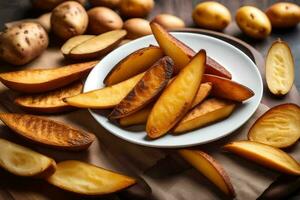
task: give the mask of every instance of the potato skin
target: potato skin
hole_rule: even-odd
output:
[[[184,28],[185,26],[185,24],[183,20],[176,16],[169,14],[160,14],[156,16],[155,17],[152,21],[153,21],[159,24],[163,27],[167,29],[171,29]]]
[[[271,6],[267,9],[266,14],[270,20],[273,27],[276,28],[286,28],[296,26],[300,21],[300,7],[297,5],[292,3],[284,2],[279,2],[281,3],[276,3]]]
[[[123,30],[124,28],[127,32],[126,38],[129,39],[135,39],[143,36],[152,34],[151,27],[150,29],[149,21],[146,20],[141,18],[131,18],[133,19],[129,19],[124,23]]]
[[[61,3],[66,2],[64,1],[69,1],[67,0],[31,0],[31,2],[34,8],[40,10],[44,10],[49,11],[53,9]],[[76,1],[83,5],[86,3],[86,0],[73,0]]]
[[[119,5],[121,0],[89,0],[89,3],[93,6],[102,6],[112,8],[117,8]]]
[[[59,5],[54,9],[53,9],[51,17],[51,28],[55,35],[64,40],[68,39],[74,36],[83,34],[86,30],[88,25],[88,16],[83,6],[80,4],[74,1],[68,1]]]
[[[231,15],[229,11],[226,7],[221,4],[217,2],[209,2],[211,1],[207,2],[199,3],[194,9],[192,15],[192,17],[195,23],[200,27],[213,30],[221,31],[230,23],[231,19]]]
[[[154,2],[153,0],[122,0],[120,3],[119,7],[121,15],[125,17],[132,18],[142,18],[147,16],[153,8],[155,3]]]
[[[32,22],[26,22],[19,24],[17,24],[5,30],[0,36],[0,58],[9,63],[15,65],[23,65],[28,63],[41,54],[47,48],[49,41],[48,36],[44,28],[40,24]]]
[[[236,14],[236,20],[237,24],[242,31],[243,32],[250,37],[257,39],[263,39],[267,37],[271,32],[272,27],[270,21],[263,11],[255,7],[249,6],[245,6],[240,8],[239,8]]]
[[[121,29],[123,25],[123,21],[119,15],[117,13],[110,9],[105,7],[97,7],[90,9],[87,13],[89,18],[88,31],[89,33],[98,35],[99,34],[110,31],[114,30]]]

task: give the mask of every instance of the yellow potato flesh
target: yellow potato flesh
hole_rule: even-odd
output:
[[[79,45],[80,44],[96,36],[94,35],[78,35],[73,37],[68,40],[64,44],[61,48],[61,50],[64,55],[68,55],[72,49]]]

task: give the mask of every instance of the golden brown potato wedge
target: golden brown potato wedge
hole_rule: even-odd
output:
[[[61,48],[61,51],[65,57],[68,57],[70,53],[71,50],[82,43],[90,39],[95,37],[95,35],[77,35],[79,36],[75,36],[69,39],[65,42]]]
[[[194,167],[202,174],[206,177],[214,184],[223,192],[228,196],[233,198],[234,196],[235,198],[235,192],[229,177],[224,169],[216,160],[206,153],[202,151],[198,150],[186,149],[181,149],[177,151],[184,159]]]
[[[175,64],[175,74],[176,74],[184,67],[189,63],[191,59],[195,54],[193,50],[183,43],[170,34],[161,26],[157,23],[155,22],[151,22],[150,25],[153,33],[159,45],[165,54],[171,57],[173,60]],[[207,57],[206,64],[206,73],[211,73],[226,78],[231,79],[231,74],[221,65],[216,61],[209,57]]]
[[[63,67],[50,69],[38,69],[18,71],[13,72],[1,73],[0,76],[0,81],[9,88],[20,92],[29,93],[35,93],[44,92],[56,89],[62,87],[71,83],[85,76],[99,61],[92,61],[88,62],[81,63],[68,65]]]
[[[57,113],[69,110],[71,110],[73,107],[65,103],[63,100],[65,98],[77,95],[81,93],[82,91],[83,86],[82,82],[77,82],[62,88],[44,93],[40,94],[26,95],[17,97],[14,102],[23,109],[29,111],[43,113]]]
[[[46,177],[53,174],[56,168],[56,164],[54,160],[30,149],[1,138],[0,139],[0,144],[1,148],[0,155],[0,166],[11,173],[18,176],[33,177]]]
[[[202,81],[205,82],[211,82],[213,85],[213,89],[212,87],[211,94],[212,96],[231,100],[233,101],[242,102],[250,98],[254,95],[254,92],[249,88],[243,85],[228,79],[213,75],[209,74],[204,74],[203,77]]]
[[[280,40],[280,39],[276,41],[272,44],[272,45],[268,52],[266,60],[266,79],[267,85],[271,93],[275,95],[281,96],[287,94],[291,89],[293,85],[295,77],[294,66],[294,61],[292,53],[287,43]]]
[[[151,138],[157,138],[165,134],[185,115],[192,105],[195,96],[200,86],[203,74],[205,69],[206,55],[205,50],[200,50],[186,67],[182,69],[172,82],[168,86],[163,92],[155,104],[149,116],[147,121],[146,128],[147,135]]]
[[[295,104],[284,104],[276,106],[272,108],[262,115],[253,125],[250,129],[248,135],[248,140],[254,141],[266,144],[274,147],[283,148],[288,147],[294,144],[299,140],[300,136],[300,107]]]
[[[104,80],[104,83],[109,86],[120,82],[128,79],[147,70],[148,69],[157,61],[161,58],[163,57],[163,53],[161,49],[159,47],[155,46],[150,46],[138,50],[130,54],[120,61],[107,75]]]
[[[171,58],[166,56],[159,60],[148,70],[147,70],[142,78],[120,103],[114,108],[112,112],[109,116],[110,119],[116,119],[124,117],[129,115],[143,108],[150,102],[156,98],[167,85],[172,76],[173,72],[173,62]]]
[[[95,139],[94,135],[90,133],[80,131],[70,126],[48,119],[33,115],[22,114],[6,113],[0,113],[0,120],[11,129],[16,133],[24,138],[36,143],[50,147],[59,149],[68,150],[82,150],[88,148]]]
[[[298,162],[293,158],[289,155],[283,151],[277,148],[264,144],[252,141],[235,141],[237,142],[232,142],[224,146],[224,149],[246,158],[252,161],[274,170],[280,171],[280,172],[292,175],[300,175],[300,166]]]
[[[175,133],[180,133],[185,132],[196,129],[221,120],[224,119],[230,115],[233,111],[235,107],[235,103],[231,101],[213,98],[205,100],[188,113],[185,116],[176,126],[173,131]]]
[[[212,83],[208,82],[204,83],[202,83],[199,88],[195,97],[192,104],[191,108],[193,108],[203,101],[210,93],[210,92],[212,88]]]
[[[136,183],[135,179],[124,175],[101,168],[100,167],[74,160],[70,160],[68,161],[64,161],[57,164],[57,169],[54,174],[47,179],[49,183],[58,187],[65,190],[83,195],[98,196],[114,193],[127,188],[131,186]]]
[[[72,49],[68,55],[68,57],[75,59],[87,59],[96,58],[105,54],[109,52],[117,46],[122,40],[126,35],[126,31],[124,30],[115,30],[113,31],[107,32],[92,38],[80,44]]]
[[[96,90],[80,94],[73,97],[65,98],[64,101],[68,104],[75,107],[84,108],[103,109],[112,108],[119,104],[126,96],[135,86],[142,78],[144,75],[144,73],[142,73],[122,82],[118,83],[118,84],[106,87]]]

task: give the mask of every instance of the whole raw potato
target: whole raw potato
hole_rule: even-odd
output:
[[[132,17],[140,18],[138,17],[142,18],[146,16],[150,13],[154,6],[154,1],[152,0],[121,0],[119,7],[121,15],[130,18],[134,18]]]
[[[270,20],[273,27],[278,28],[286,28],[296,26],[300,21],[300,7],[297,5],[292,3],[284,2],[280,2],[282,3],[277,3],[272,5],[272,6],[267,9],[266,14]]]
[[[54,9],[53,9],[51,17],[51,28],[55,35],[65,40],[70,38],[74,36],[83,34],[86,30],[88,25],[88,16],[83,6],[80,4],[74,1],[68,1],[59,5]]]
[[[249,6],[245,6],[238,9],[236,16],[236,20],[237,24],[242,31],[247,35],[250,37],[258,39],[262,39],[267,37],[271,32],[271,25],[270,21],[264,12],[255,7]]]
[[[152,34],[151,27],[150,29],[149,21],[141,18],[131,18],[133,19],[129,19],[126,21],[124,23],[123,30],[124,28],[127,32],[126,38],[130,39],[134,39],[147,35]]]
[[[183,20],[176,16],[169,14],[160,14],[156,16],[155,17],[152,21],[153,21],[159,24],[163,27],[167,29],[171,29],[184,28],[185,26],[185,24]]]
[[[27,64],[35,58],[42,54],[43,51],[47,48],[49,40],[48,41],[48,36],[44,28],[40,24],[32,22],[25,22],[20,24],[15,25],[5,30],[0,36],[0,58],[9,63],[15,65],[20,65]]]
[[[91,9],[87,12],[89,19],[88,32],[92,34],[99,34],[110,31],[118,29],[121,29],[123,25],[123,21],[119,15],[117,13],[110,9],[105,7],[96,7]]]
[[[207,2],[199,3],[194,9],[192,15],[194,22],[200,27],[208,29],[220,31],[224,29],[230,23],[231,19],[231,15],[229,11],[226,7],[221,4],[217,2],[209,2],[211,1]]]
[[[103,6],[111,8],[116,8],[118,7],[121,0],[89,0],[89,1],[92,6]]]
[[[67,0],[31,0],[33,7],[40,10],[46,10],[50,11],[51,10],[61,3],[66,2],[64,1],[69,1]],[[83,6],[86,2],[86,0],[73,0],[76,1],[82,4]]]

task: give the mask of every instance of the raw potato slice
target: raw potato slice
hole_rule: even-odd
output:
[[[173,133],[180,133],[185,132],[196,129],[221,120],[227,118],[233,111],[235,107],[235,105],[233,102],[220,99],[212,98],[213,99],[208,99],[203,102],[188,113],[186,115],[176,126],[173,131],[175,132]]]
[[[289,155],[283,151],[277,148],[271,146],[256,142],[252,141],[235,141],[237,142],[232,142],[224,146],[224,149],[246,158],[264,166],[287,174],[294,175],[300,175],[300,166],[298,162],[293,158]]]
[[[75,36],[66,41],[61,48],[61,52],[62,52],[64,56],[68,57],[71,50],[80,44],[90,39],[95,37],[95,35],[77,35],[79,36]]]
[[[135,179],[124,175],[101,168],[100,167],[74,160],[70,160],[68,161],[64,161],[57,164],[57,169],[54,174],[47,179],[49,183],[58,187],[65,190],[83,195],[99,196],[114,193],[127,188],[131,186],[136,183]]]
[[[282,41],[280,39],[276,41],[272,44],[272,45],[268,52],[266,60],[266,80],[269,90],[275,95],[281,96],[287,94],[291,89],[292,88],[295,77],[294,66],[294,62],[292,53],[287,43]]]
[[[209,74],[205,74],[204,73],[202,82],[211,82],[213,85],[213,89],[212,87],[211,94],[212,96],[226,99],[239,102],[242,102],[250,98],[255,94],[252,90],[245,86],[231,80],[217,76]]]
[[[59,149],[68,150],[82,150],[88,148],[95,139],[94,135],[86,132],[82,132],[71,127],[55,121],[33,115],[20,114],[6,113],[0,113],[0,120],[6,125],[19,135],[33,142],[50,147]]]
[[[69,54],[69,57],[76,59],[89,59],[98,57],[105,54],[109,52],[115,47],[119,44],[126,35],[126,31],[124,30],[115,30],[113,31],[107,32],[90,39],[80,44],[72,49]]]
[[[166,56],[161,59],[154,64],[149,70],[147,70],[142,78],[120,103],[116,106],[108,118],[116,119],[127,116],[134,112],[143,108],[150,102],[156,98],[165,87],[168,83],[172,76],[173,72],[173,62],[170,57]]]
[[[92,61],[88,62],[81,63],[68,65],[63,67],[50,69],[38,69],[18,71],[13,72],[1,73],[0,76],[0,81],[9,88],[20,92],[29,93],[35,93],[44,92],[56,89],[62,87],[82,78],[100,61]]]
[[[144,73],[142,73],[120,83],[100,89],[84,93],[71,97],[64,99],[66,103],[75,107],[83,108],[102,109],[112,108],[119,104],[134,87],[141,79],[143,77]]]
[[[104,83],[109,86],[120,82],[128,79],[136,75],[145,71],[161,58],[163,57],[163,53],[161,49],[159,47],[155,46],[150,46],[138,50],[130,54],[120,61],[109,73],[104,79]]]
[[[62,88],[52,91],[45,93],[33,95],[27,95],[18,97],[15,99],[15,103],[19,106],[26,110],[34,112],[47,113],[57,113],[69,110],[73,108],[73,107],[65,103],[63,100],[65,98],[77,95],[81,93],[83,86],[82,82],[77,82]]]
[[[195,54],[193,50],[183,43],[167,32],[168,31],[155,22],[150,22],[150,26],[155,37],[159,45],[166,55],[170,56],[173,60],[175,64],[175,69],[174,74],[176,74],[189,63],[192,58]],[[205,73],[212,73],[216,75],[221,76],[225,78],[231,79],[231,74],[222,66],[217,62],[211,58],[207,56]]]
[[[35,177],[46,177],[50,175],[54,172],[56,168],[56,164],[54,160],[30,149],[11,142],[4,139],[0,139],[0,144],[1,148],[0,155],[0,166],[11,173],[18,176]]]
[[[180,149],[178,151],[181,156],[194,167],[202,174],[206,177],[214,184],[223,192],[227,195],[231,197],[235,197],[235,192],[230,180],[230,179],[223,167],[214,159],[209,155],[202,151],[198,150]]]
[[[176,123],[182,119],[182,118],[190,108],[196,95],[201,83],[202,76],[205,70],[206,54],[205,50],[200,50],[186,67],[182,69],[178,75],[163,92],[155,104],[148,118],[146,128],[147,135],[151,138],[157,138],[167,133]]]
[[[269,110],[260,117],[253,125],[249,131],[248,136],[249,140],[258,142],[262,143],[279,148],[283,148],[288,147],[294,144],[299,140],[300,136],[300,107],[295,104],[283,104],[274,107]]]
[[[145,124],[147,121],[149,115],[153,106],[152,104],[148,106],[147,107],[140,110],[120,119],[119,122],[121,126],[127,126],[141,124]],[[200,86],[195,98],[194,99],[192,104],[191,109],[197,105],[205,99],[209,94],[212,87],[212,84],[210,83],[202,83]]]

